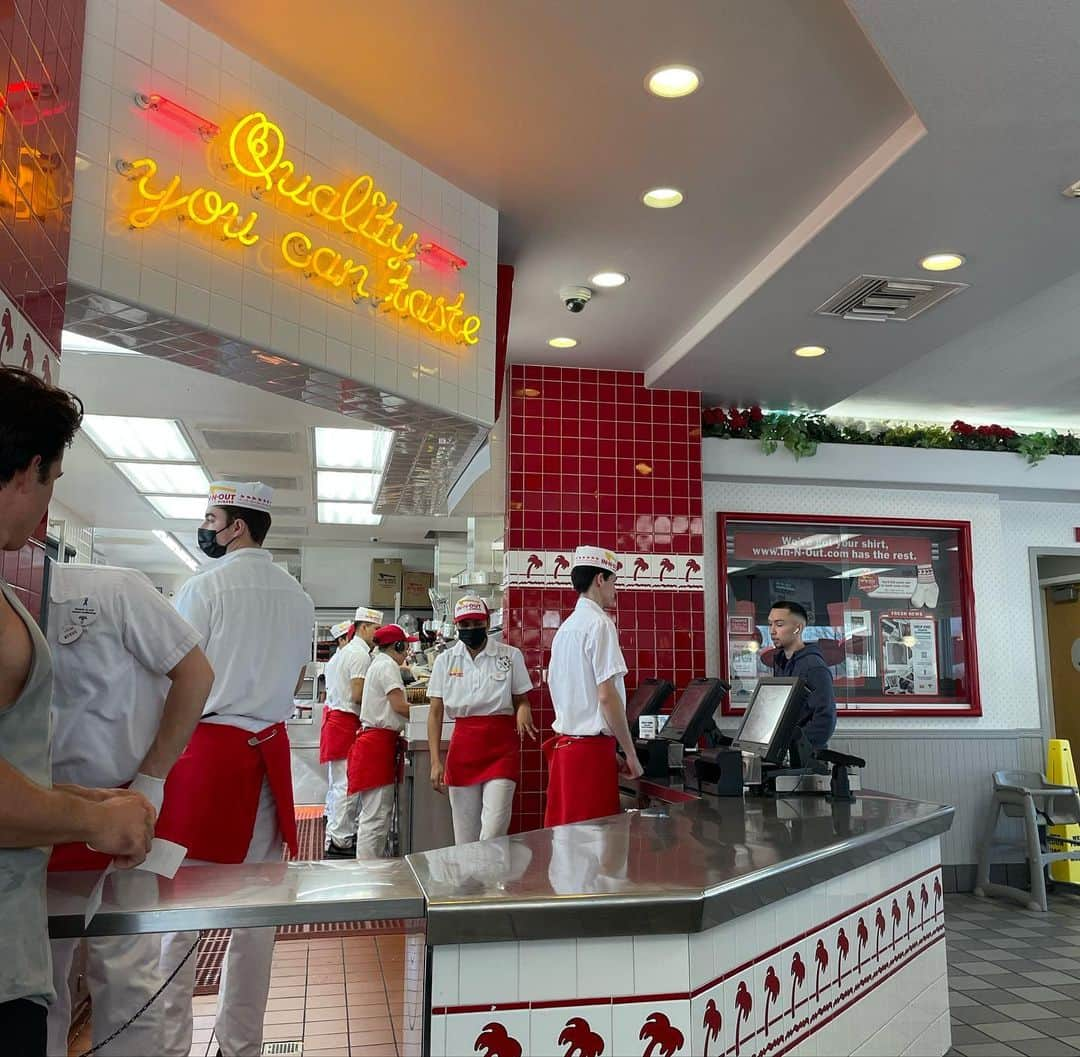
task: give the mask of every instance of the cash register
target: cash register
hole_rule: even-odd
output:
[[[667,680],[656,678],[648,678],[641,681],[628,700],[626,708],[627,719],[631,734],[636,741],[640,736],[640,719],[644,716],[654,716],[660,712],[675,689],[673,684]]]
[[[639,759],[644,769],[645,777],[666,778],[671,771],[682,768],[684,750],[695,749],[702,735],[713,721],[713,716],[724,694],[729,691],[731,685],[718,678],[696,678],[691,681],[677,700],[668,720],[654,739],[636,739],[636,746]]]

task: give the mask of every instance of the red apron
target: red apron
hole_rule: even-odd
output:
[[[542,747],[549,769],[549,781],[544,826],[549,827],[613,815],[620,812],[618,773],[615,738],[609,735],[579,737],[557,734],[544,742]]]
[[[399,750],[400,738],[398,732],[386,728],[366,727],[361,730],[350,749],[348,760],[348,791],[349,795],[394,784],[399,780]]]
[[[281,835],[294,859],[298,854],[289,740],[284,722],[272,725],[254,734],[235,726],[203,722],[197,726],[188,746],[172,768],[166,783],[163,807],[154,833],[187,847],[189,857],[218,863],[240,864],[245,859],[253,833],[264,776],[268,781],[274,796]]]
[[[353,712],[324,706],[323,715],[323,723],[320,736],[320,764],[347,759],[353,742],[359,729],[359,717]]]
[[[507,714],[465,717],[456,720],[446,760],[445,781],[448,786],[468,786],[482,783],[495,779],[506,779],[517,782],[520,775],[520,740],[517,733],[515,716]]]

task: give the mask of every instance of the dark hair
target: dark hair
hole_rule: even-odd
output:
[[[46,481],[53,465],[71,443],[82,422],[83,406],[79,399],[67,391],[47,385],[29,372],[16,368],[0,368],[0,485],[7,485],[18,472],[27,469],[36,455],[41,459],[39,478],[42,483]]]
[[[799,603],[794,601],[784,599],[780,599],[772,603],[770,609],[783,609],[788,611],[793,615],[802,619],[804,623],[809,624],[809,616],[806,609]]]
[[[263,543],[271,526],[271,515],[264,511],[229,505],[225,505],[220,508],[226,512],[227,525],[231,525],[235,520],[243,520],[249,531],[254,542],[259,545]]]
[[[571,570],[571,583],[578,594],[583,594],[591,588],[597,576],[601,576],[606,583],[614,574],[607,570],[599,567],[585,566],[577,566]]]

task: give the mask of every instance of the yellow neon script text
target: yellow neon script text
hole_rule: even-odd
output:
[[[136,228],[147,228],[164,215],[172,213],[205,227],[219,225],[223,238],[237,240],[244,245],[252,245],[259,241],[259,235],[252,233],[258,214],[252,211],[243,222],[239,224],[240,212],[237,202],[226,202],[216,190],[200,187],[188,193],[180,193],[180,177],[175,175],[161,190],[153,190],[149,184],[158,172],[157,163],[150,159],[140,159],[132,163],[132,173],[143,172],[137,180],[137,188],[144,202],[150,203],[133,210],[129,217],[130,224]]]
[[[282,255],[287,264],[308,274],[313,274],[339,287],[349,283],[354,298],[367,298],[371,296],[365,284],[369,276],[367,265],[359,264],[328,247],[313,248],[311,240],[301,232],[294,231],[284,235],[281,244]]]

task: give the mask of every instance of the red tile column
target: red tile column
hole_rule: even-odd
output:
[[[569,580],[569,561],[577,544],[595,544],[618,552],[621,564],[616,622],[628,666],[627,689],[651,675],[671,680],[679,690],[705,669],[700,401],[698,392],[646,389],[642,373],[517,365],[511,367],[505,547],[504,639],[522,650],[537,688],[532,695],[533,715],[543,736],[549,735],[553,714],[545,679],[553,634],[577,602]],[[522,776],[513,827],[518,831],[541,827],[547,774],[538,745],[527,744],[522,751]]]
[[[0,83],[0,288],[46,341],[58,357],[64,315],[81,64],[85,19],[85,0],[0,0],[0,71],[6,71]],[[24,604],[36,615],[39,611],[44,569],[44,525],[39,528],[38,539],[19,552],[0,554],[0,574],[17,589]]]

